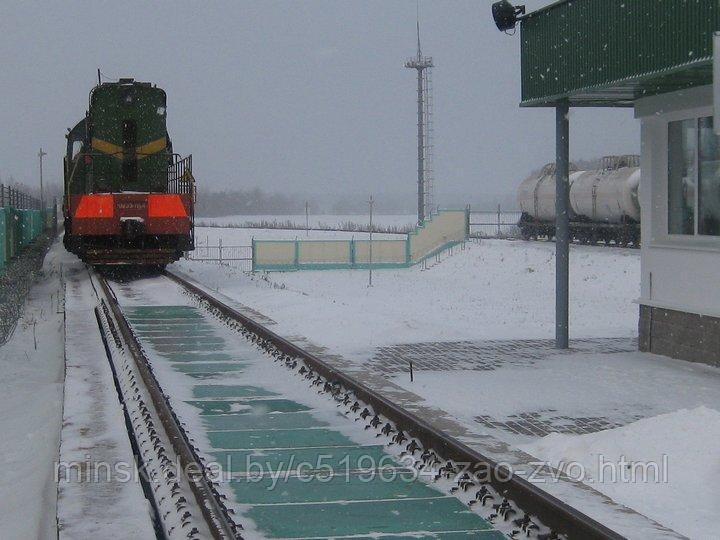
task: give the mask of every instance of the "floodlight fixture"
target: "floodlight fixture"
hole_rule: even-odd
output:
[[[514,29],[517,22],[523,19],[525,14],[525,6],[514,6],[507,0],[502,0],[492,4],[492,14],[497,28],[501,31],[506,31]]]

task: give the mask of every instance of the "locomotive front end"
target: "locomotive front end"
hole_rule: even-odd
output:
[[[163,265],[178,259],[184,251],[193,249],[193,222],[194,184],[191,155],[183,160],[173,153],[166,127],[166,95],[162,88],[121,78],[117,83],[101,83],[91,91],[88,115],[68,135],[68,147],[65,162],[65,246],[86,262],[97,264],[138,264]]]

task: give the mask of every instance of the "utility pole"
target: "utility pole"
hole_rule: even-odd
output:
[[[556,233],[556,348],[566,350],[569,346],[569,246],[570,242],[569,223],[569,124],[568,116],[569,107],[567,100],[563,100],[556,105]]]
[[[41,147],[38,154],[39,160],[40,184],[40,204],[41,210],[44,210],[43,182],[43,157],[48,154],[44,152]]]
[[[372,237],[373,231],[373,210],[374,200],[372,194],[369,199],[369,217],[370,215],[369,224],[369,282],[368,287],[372,287],[372,282],[373,246],[373,241]]]
[[[306,227],[306,236],[309,236],[309,204],[307,200],[305,203],[305,207]]]

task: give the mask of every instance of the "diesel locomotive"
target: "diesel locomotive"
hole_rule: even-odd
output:
[[[67,133],[67,149],[64,161],[64,188],[63,207],[65,248],[87,263],[98,265],[146,265],[163,266],[181,257],[184,252],[194,249],[194,211],[195,183],[192,171],[192,156],[182,158],[174,153],[166,125],[167,104],[165,91],[155,85],[121,78],[118,82],[99,82],[90,92],[88,113]]]

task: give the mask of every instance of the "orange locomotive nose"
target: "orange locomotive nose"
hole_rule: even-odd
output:
[[[179,195],[173,194],[150,194],[148,197],[148,205],[147,212],[148,218],[169,218],[188,217],[185,207]]]
[[[91,195],[82,195],[74,214],[75,218],[114,218],[114,198],[112,194],[93,194]]]

